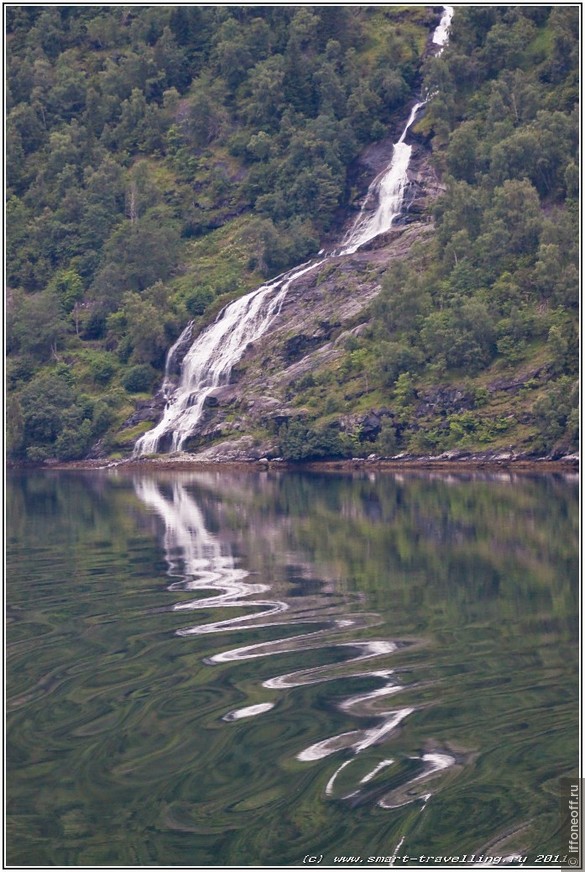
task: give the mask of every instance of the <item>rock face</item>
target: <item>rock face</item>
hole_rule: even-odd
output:
[[[124,423],[124,429],[133,427],[145,421],[153,421],[158,419],[161,415],[165,406],[166,400],[160,390],[154,397],[149,400],[138,403],[136,410]]]
[[[205,417],[199,432],[184,448],[201,460],[219,456],[223,459],[244,459],[240,452],[245,448],[250,459],[276,455],[278,442],[276,435],[279,427],[294,417],[303,416],[303,410],[288,408],[288,398],[292,384],[320,370],[345,354],[347,340],[365,328],[366,309],[380,291],[382,275],[393,261],[407,256],[412,244],[432,232],[432,224],[413,222],[392,231],[372,249],[326,263],[322,268],[300,278],[290,289],[279,314],[260,342],[248,348],[232,374],[231,384],[214,392],[206,403]],[[262,439],[252,446],[239,440],[236,447],[231,437],[267,428],[275,434],[273,441]],[[374,439],[380,427],[379,418],[373,413],[360,422],[360,432],[369,432]],[[222,440],[221,444],[205,449],[210,440]]]
[[[289,291],[279,314],[259,343],[248,348],[232,375],[231,384],[214,395],[218,399],[196,442],[201,446],[209,440],[267,427],[276,433],[282,424],[303,414],[303,410],[286,408],[291,384],[316,372],[345,354],[347,340],[361,332],[367,324],[367,308],[381,290],[381,279],[393,262],[407,257],[413,244],[433,233],[433,226],[429,216],[429,205],[444,189],[430,163],[428,152],[415,145],[409,176],[409,187],[406,200],[408,212],[392,229],[351,255],[332,260],[294,282]],[[361,432],[369,440],[379,433],[380,421],[374,412],[359,422]],[[272,442],[262,441],[250,456],[256,459],[259,453],[275,456],[277,441],[276,437]],[[382,166],[389,160],[379,145],[377,158]],[[197,458],[208,453],[198,449]]]
[[[423,396],[419,397],[415,409],[415,414],[419,416],[430,413],[440,412],[442,414],[446,414],[473,409],[476,403],[474,394],[459,388],[445,387],[439,386],[426,392]]]
[[[429,154],[421,145],[414,145],[409,169],[409,184],[405,200],[407,211],[390,230],[352,254],[332,259],[293,282],[281,308],[267,333],[255,344],[251,343],[232,372],[230,384],[214,391],[206,398],[203,417],[196,432],[183,448],[198,459],[242,460],[276,456],[278,428],[304,412],[288,406],[292,383],[329,365],[345,353],[347,340],[361,332],[367,324],[367,308],[380,291],[382,275],[397,261],[407,257],[414,243],[433,233],[428,207],[443,188],[430,162]],[[391,155],[392,136],[375,145],[361,159],[370,180],[373,171],[386,165]],[[145,420],[158,420],[164,400],[160,397],[140,407],[124,427],[131,427]],[[377,433],[380,425],[373,415],[360,424],[360,432]],[[178,370],[177,362],[187,349],[176,347],[171,369]],[[266,432],[275,434],[273,439],[266,439]]]

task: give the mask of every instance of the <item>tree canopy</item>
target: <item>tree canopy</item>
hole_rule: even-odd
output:
[[[575,383],[577,284],[579,17],[575,6],[457,6],[448,47],[439,57],[424,57],[429,34],[438,21],[437,7],[313,6],[8,6],[6,11],[7,293],[10,455],[16,459],[81,456],[98,439],[108,440],[160,376],[166,350],[191,317],[201,323],[228,300],[315,253],[340,226],[356,193],[351,169],[359,152],[387,132],[389,123],[419,89],[433,95],[416,130],[429,144],[447,190],[434,207],[436,234],[428,250],[402,269],[389,268],[368,329],[348,355],[344,379],[364,365],[371,369],[370,387],[379,400],[400,403],[399,379],[408,375],[414,386],[467,374],[476,379],[495,366],[520,366],[533,358],[544,361],[548,380],[533,403],[531,427],[543,429],[560,386]],[[421,436],[414,427],[386,434],[387,445],[444,447],[452,438],[433,424]],[[551,427],[542,444],[575,444],[573,405]]]

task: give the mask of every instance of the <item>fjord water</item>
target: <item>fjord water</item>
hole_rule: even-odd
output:
[[[389,857],[400,844],[400,855],[557,855],[559,777],[575,773],[578,756],[578,491],[575,476],[559,475],[324,474],[226,471],[133,474],[113,472],[21,472],[8,479],[7,806],[9,864],[38,866],[101,865],[302,865],[305,855],[323,856],[322,865],[334,864],[335,857]]]

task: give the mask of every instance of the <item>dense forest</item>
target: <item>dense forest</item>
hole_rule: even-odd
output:
[[[578,417],[578,138],[579,8],[574,6],[458,6],[446,51],[433,59],[426,50],[441,7],[295,6],[13,6],[7,8],[7,428],[9,457],[33,462],[84,458],[97,441],[113,456],[123,444],[118,433],[134,409],[160,384],[167,350],[190,319],[205,325],[228,301],[313,254],[338,231],[357,196],[354,163],[367,144],[381,140],[419,92],[433,95],[414,131],[427,148],[447,190],[434,207],[435,234],[407,260],[388,269],[361,334],[348,343],[342,362],[305,380],[291,400],[308,409],[308,416],[282,429],[278,451],[291,459],[362,452],[439,451],[455,446],[517,445],[535,453],[566,453],[576,448]],[[339,431],[339,412],[353,408],[392,407],[372,442]],[[421,400],[432,387],[456,385],[468,399],[464,407],[420,410]],[[492,384],[520,373],[520,389],[503,400]]]

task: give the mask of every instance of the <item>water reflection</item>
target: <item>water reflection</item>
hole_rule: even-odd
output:
[[[446,854],[558,853],[558,778],[573,775],[578,751],[578,488],[573,479],[559,476],[382,474],[357,470],[352,476],[261,473],[158,473],[133,476],[114,470],[97,474],[21,473],[9,481],[7,704],[9,860],[15,865],[90,866],[298,865],[306,854],[323,854],[327,866],[339,855]]]
[[[264,689],[281,690],[340,679],[367,678],[383,682],[376,689],[350,696],[336,703],[338,709],[354,718],[369,719],[371,726],[339,733],[312,744],[295,754],[300,762],[314,762],[339,753],[350,753],[353,758],[378,745],[387,745],[404,720],[416,711],[416,707],[388,705],[386,701],[407,688],[393,669],[382,669],[379,664],[399,649],[416,643],[411,640],[389,639],[359,639],[354,633],[383,623],[380,614],[352,611],[352,597],[334,592],[292,597],[280,589],[278,598],[255,598],[271,591],[271,584],[251,582],[248,571],[238,567],[228,542],[223,542],[207,528],[203,512],[190,485],[214,492],[216,481],[212,475],[198,474],[174,481],[165,489],[156,479],[135,479],[136,493],[143,503],[158,514],[164,523],[164,545],[169,575],[182,579],[172,583],[168,590],[213,591],[218,593],[173,605],[175,610],[246,608],[254,611],[232,618],[205,622],[177,630],[179,636],[210,634],[249,628],[288,627],[311,623],[320,624],[319,630],[228,649],[205,658],[207,664],[216,664],[260,658],[286,653],[325,649],[335,657],[333,662],[269,678],[261,682]],[[427,781],[455,763],[455,758],[448,753],[436,752],[409,756],[414,763],[398,780],[393,772],[394,789],[380,797],[380,777],[375,791],[369,793],[381,808],[393,808],[418,800],[421,794],[414,786]],[[394,761],[380,763],[357,779],[353,789],[336,797],[355,801],[364,791],[363,785],[373,780]],[[228,721],[259,716],[273,710],[275,702],[267,702],[243,707],[226,713],[222,719]],[[336,777],[351,763],[352,759],[343,762],[327,782],[325,794],[333,797]],[[356,671],[353,664],[372,660],[372,669]],[[424,793],[424,806],[432,794]]]

